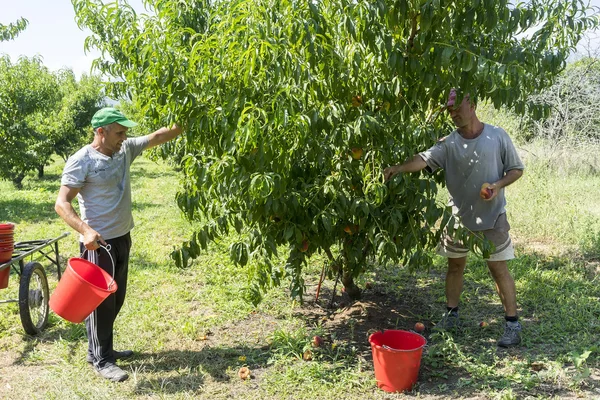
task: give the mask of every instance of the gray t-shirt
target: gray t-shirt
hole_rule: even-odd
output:
[[[119,152],[110,157],[99,152],[90,145],[85,146],[69,158],[64,168],[61,181],[61,185],[73,188],[80,188],[77,198],[79,203],[81,219],[100,234],[105,239],[110,239],[122,236],[128,233],[134,226],[132,211],[130,176],[130,166],[135,158],[148,146],[148,138],[146,136],[127,139],[123,144]]]
[[[523,170],[524,167],[508,134],[502,129],[496,126],[484,124],[484,129],[478,137],[473,139],[464,139],[456,130],[429,149],[419,154],[427,164],[428,169],[432,172],[439,168],[445,169],[446,175],[446,184],[451,197],[450,201],[455,215],[459,216],[463,224],[472,231],[479,231],[493,228],[495,222],[499,215],[505,212],[506,201],[503,188],[492,201],[484,201],[480,196],[481,187],[485,183],[494,183],[503,177],[506,172],[514,169]]]

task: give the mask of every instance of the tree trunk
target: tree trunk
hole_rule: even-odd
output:
[[[44,165],[39,165],[37,169],[38,169],[38,178],[43,178],[44,176]]]
[[[359,287],[354,283],[353,278],[352,276],[344,271],[342,278],[342,282],[344,286],[345,292],[347,293],[351,300],[359,300],[361,297],[361,291]]]
[[[17,176],[13,177],[12,182],[16,189],[20,189],[19,190],[23,188],[22,181],[24,179],[25,175],[24,173],[19,173]]]

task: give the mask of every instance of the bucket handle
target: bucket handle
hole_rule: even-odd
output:
[[[380,346],[386,350],[394,352],[400,352],[404,350],[402,350],[393,348],[388,346],[384,344],[384,345]],[[427,339],[424,345],[419,348],[421,348],[425,351],[428,347],[429,341],[428,343]],[[410,332],[415,333],[421,336],[424,336],[419,333],[414,331],[415,330],[410,330]],[[381,328],[379,331],[383,334],[385,333],[385,329]]]
[[[104,249],[110,257],[113,268],[113,272],[111,276],[112,279],[110,283],[108,284],[107,289],[111,289],[115,283],[114,274],[115,276],[115,270],[116,268],[114,260],[110,252],[111,248],[111,247],[110,243],[105,246],[99,244],[99,247]],[[82,259],[84,257],[83,256],[86,252],[91,251],[97,251],[95,250],[89,250],[86,248],[81,254]]]

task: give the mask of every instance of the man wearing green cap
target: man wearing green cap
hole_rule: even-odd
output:
[[[118,288],[116,292],[108,297],[85,321],[88,338],[88,349],[87,362],[92,363],[98,374],[109,380],[120,382],[128,378],[128,374],[116,365],[116,359],[132,356],[133,351],[114,351],[113,346],[113,325],[125,298],[127,283],[128,265],[131,242],[130,232],[134,225],[132,214],[130,175],[130,164],[144,150],[164,143],[177,137],[183,130],[175,124],[171,129],[163,128],[146,136],[127,139],[127,129],[137,125],[115,108],[108,107],[100,109],[93,117],[91,123],[94,130],[94,140],[69,158],[64,168],[55,210],[66,223],[80,233],[80,249],[86,253],[88,260],[98,265],[113,276]],[[75,211],[71,203],[76,196],[78,200],[81,218]],[[105,248],[99,250],[100,244]]]

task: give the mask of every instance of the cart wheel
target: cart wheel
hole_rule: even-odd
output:
[[[49,308],[48,304],[49,298],[49,290],[48,283],[45,271],[41,264],[36,262],[30,262],[26,264],[20,279],[19,302],[20,315],[22,324],[27,334],[35,335],[41,332],[45,327],[48,320]]]

